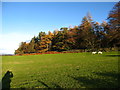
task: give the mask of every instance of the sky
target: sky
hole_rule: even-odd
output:
[[[1,0],[4,2],[118,2],[120,0]]]
[[[14,51],[19,47],[20,43],[20,42],[30,40],[33,36],[37,36],[40,31],[48,32],[49,31],[53,31],[57,29],[59,30],[62,27],[67,27],[71,26],[80,25],[82,19],[89,11],[91,15],[93,19],[93,20],[101,23],[102,21],[106,21],[108,14],[113,7],[116,3],[117,2],[3,2],[2,5],[2,32],[0,36],[2,43],[1,45],[0,43],[0,53],[9,54],[14,54]]]

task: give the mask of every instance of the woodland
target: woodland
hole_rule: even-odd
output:
[[[42,53],[51,51],[55,51],[60,52],[74,50],[79,50],[82,52],[99,51],[112,51],[110,50],[116,51],[120,51],[120,0],[119,2],[115,4],[111,11],[108,13],[108,17],[106,17],[106,20],[108,21],[104,21],[101,23],[97,22],[93,20],[91,15],[89,14],[91,13],[87,13],[87,15],[83,17],[80,25],[72,27],[61,27],[60,30],[54,30],[53,32],[49,31],[48,33],[43,32],[39,32],[38,36],[34,36],[30,41],[29,43],[27,42],[21,42],[19,47],[16,51],[15,49],[15,54],[23,54],[38,53]]]

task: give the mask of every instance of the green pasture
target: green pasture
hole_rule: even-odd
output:
[[[97,55],[93,55],[90,53],[74,53],[54,54],[45,54],[39,55],[19,56],[3,56],[2,59],[2,77],[4,77],[5,73],[9,70],[13,73],[13,77],[12,77],[10,82],[7,82],[10,84],[10,88],[115,88],[119,87],[118,82],[118,75],[120,75],[118,71],[118,67],[120,64],[120,62],[118,62],[120,55],[118,52],[103,52],[103,54],[101,55],[95,54]]]

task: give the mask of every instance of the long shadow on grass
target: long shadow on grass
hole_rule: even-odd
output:
[[[116,72],[93,72],[96,74],[100,76],[104,76],[107,77],[105,76],[110,77],[118,80],[119,78],[120,80],[120,73]]]
[[[88,88],[120,88],[119,84],[118,83],[119,79],[118,81],[119,77],[118,75],[120,75],[118,73],[106,72],[100,73],[102,72],[98,72],[93,74],[99,75],[97,77],[99,76],[99,78],[95,78],[94,76],[91,77],[90,75],[89,77],[85,76],[77,77],[69,76],[75,80],[77,80],[80,84],[80,85],[85,87]]]
[[[106,55],[104,56],[111,57],[120,57],[120,55]]]
[[[45,87],[50,89],[52,88],[43,82],[39,80],[38,81],[38,82],[45,86]],[[51,84],[54,85],[54,88],[61,88],[61,86],[57,85],[59,84],[53,83]]]
[[[48,85],[43,82],[39,80],[37,81],[46,87],[49,88],[50,88]]]
[[[2,89],[5,89],[9,90],[10,88],[11,78],[13,78],[13,73],[11,71],[7,71],[2,79]]]

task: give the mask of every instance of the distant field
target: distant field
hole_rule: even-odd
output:
[[[120,62],[118,62],[119,57],[120,59],[120,54],[117,53],[119,52],[108,52],[104,53],[104,51],[102,55],[95,54],[97,55],[91,55],[91,53],[75,53],[55,54],[46,54],[40,55],[20,56],[3,56],[2,59],[2,76],[9,70],[11,70],[13,74],[13,78],[11,78],[11,88],[107,88],[112,88],[120,87],[119,85],[118,87],[118,75],[120,75],[118,72],[118,65],[120,65]]]

